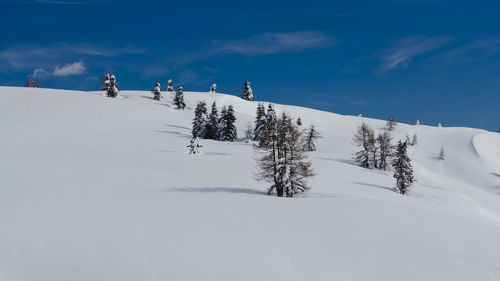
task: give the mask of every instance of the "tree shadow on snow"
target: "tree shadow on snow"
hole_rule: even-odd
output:
[[[186,127],[182,126],[168,124],[163,126],[173,127],[176,128],[183,129],[191,131],[191,128]]]
[[[172,131],[160,130],[154,130],[154,132],[159,133],[164,133],[178,135],[178,137],[190,139],[191,137],[190,133],[189,135],[181,132]]]
[[[267,196],[267,192],[259,190],[243,188],[223,187],[180,187],[178,188],[169,188],[165,189],[165,191],[172,192],[188,192],[201,193],[227,193],[242,194],[263,195]]]
[[[348,164],[350,165],[359,166],[354,160],[344,159],[331,158],[321,157],[313,157],[316,159],[331,161],[342,163]]]
[[[352,182],[355,184],[365,186],[373,187],[381,189],[389,190],[390,191],[394,191],[394,188],[390,187],[389,187],[378,185],[366,183],[356,182]]]

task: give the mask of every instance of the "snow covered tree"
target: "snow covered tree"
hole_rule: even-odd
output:
[[[250,83],[247,79],[244,84],[241,96],[241,98],[246,100],[253,101],[254,99],[252,90],[250,86]]]
[[[376,161],[373,157],[375,148],[374,143],[374,132],[367,124],[363,123],[357,130],[353,138],[354,144],[362,148],[360,151],[356,152],[355,157],[356,162],[362,167],[366,168],[370,168],[372,163],[376,166],[376,162],[373,163],[374,159]]]
[[[396,178],[396,187],[397,191],[401,194],[405,194],[408,192],[409,188],[414,181],[413,173],[413,169],[411,163],[411,161],[407,154],[407,142],[399,141],[395,155],[395,159],[393,161],[393,165],[395,172],[393,177]]]
[[[259,103],[256,110],[256,115],[254,123],[253,139],[254,141],[258,141],[260,140],[260,136],[265,126],[266,120],[266,112],[263,104]]]
[[[184,101],[184,98],[182,86],[180,86],[176,92],[175,95],[173,102],[173,104],[178,108],[176,109],[180,109],[184,110],[186,105]]]
[[[208,117],[208,121],[206,122],[205,133],[205,138],[207,139],[211,139],[218,140],[219,122],[219,116],[217,107],[216,102],[213,102],[211,109],[211,112]]]
[[[169,79],[168,82],[167,92],[174,92],[174,90],[173,83],[171,79]]]
[[[216,93],[216,89],[217,85],[214,83],[213,83],[210,89],[210,93]]]
[[[416,125],[420,125],[420,121],[418,119],[416,122]]]
[[[29,75],[26,82],[25,83],[25,87],[36,88],[40,87],[39,86],[39,84],[38,80],[37,80],[30,75]]]
[[[203,147],[200,145],[198,136],[193,136],[190,141],[190,143],[187,147],[189,148],[189,154],[200,154],[201,152],[199,148]]]
[[[302,121],[300,117],[299,116],[296,123],[298,127],[299,125],[299,127],[302,126]]]
[[[293,197],[296,193],[305,191],[311,187],[307,183],[307,179],[314,175],[311,167],[311,163],[307,158],[302,148],[302,136],[297,126],[290,117],[283,113],[281,117],[274,122],[274,126],[268,130],[270,133],[269,142],[264,146],[256,145],[255,147],[260,153],[258,160],[259,171],[257,175],[257,179],[271,182],[272,184],[268,191],[268,195],[274,193],[279,197]]]
[[[445,153],[444,148],[442,145],[440,149],[439,159],[441,160],[445,160],[445,155],[446,157]]]
[[[156,100],[161,100],[163,98],[161,94],[161,86],[159,80],[157,80],[155,86],[151,91],[152,92],[154,96],[153,99]]]
[[[379,153],[379,159],[378,168],[384,170],[386,170],[388,166],[389,159],[392,157],[394,146],[391,144],[392,138],[389,132],[390,131],[385,131],[383,134],[378,136],[376,142],[377,140],[377,145]]]
[[[315,151],[316,149],[316,147],[314,143],[316,139],[320,138],[321,136],[319,132],[316,129],[314,125],[311,125],[309,129],[305,132],[303,143],[303,150],[306,151]]]
[[[386,129],[389,131],[395,130],[394,129],[397,125],[397,124],[394,120],[392,116],[390,116],[386,124]]]
[[[259,132],[259,146],[263,147],[267,145],[271,140],[272,137],[275,132],[276,125],[277,121],[277,117],[272,104],[269,104],[268,107],[263,128]]]
[[[117,84],[115,76],[108,73],[102,76],[102,85],[101,90],[105,91],[107,96],[115,98],[115,97],[119,96],[120,92],[119,91],[119,85]]]
[[[219,122],[219,140],[232,142],[236,140],[237,138],[237,132],[236,128],[234,124],[236,120],[233,107],[234,106],[230,105],[226,109],[225,105],[221,111],[221,116]]]
[[[196,107],[194,112],[195,116],[192,123],[193,127],[192,128],[192,134],[193,136],[197,136],[202,138],[206,138],[206,127],[208,122],[207,121],[207,109],[205,101],[202,101],[197,103]]]

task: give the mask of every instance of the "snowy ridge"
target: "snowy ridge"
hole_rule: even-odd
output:
[[[417,133],[418,144],[408,148],[417,181],[407,197],[393,192],[394,180],[391,172],[363,169],[353,163],[352,135],[363,121],[380,133],[386,121],[331,113],[295,106],[275,105],[276,112],[286,111],[295,118],[301,117],[304,129],[313,123],[323,136],[317,143],[317,151],[310,153],[316,175],[311,181],[312,189],[299,198],[281,199],[264,195],[268,184],[255,181],[254,150],[242,141],[248,121],[253,124],[257,102],[245,101],[236,96],[210,93],[184,92],[186,111],[178,111],[170,105],[171,95],[163,93],[166,101],[153,101],[151,91],[122,91],[119,99],[105,98],[101,91],[92,92],[8,87],[0,88],[0,280],[215,280],[384,280],[500,280],[500,135],[473,128],[440,128],[431,126],[399,124],[393,133],[395,141]],[[234,105],[239,142],[229,143],[201,139],[203,155],[187,155],[194,106],[203,99],[209,108],[214,100],[220,109],[224,105]],[[447,156],[443,162],[438,159],[441,145]]]

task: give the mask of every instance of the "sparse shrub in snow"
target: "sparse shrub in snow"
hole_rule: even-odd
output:
[[[296,122],[297,126],[302,126],[302,121],[300,117],[299,116]]]
[[[37,80],[30,75],[29,75],[26,82],[25,83],[25,87],[36,88],[40,87],[39,86],[39,84],[38,80]]]
[[[315,151],[316,149],[315,143],[314,145],[315,140],[321,137],[320,133],[317,131],[314,125],[311,125],[310,128],[305,131],[303,142],[303,150],[306,151]]]
[[[176,109],[180,109],[184,110],[186,105],[184,101],[184,98],[182,86],[180,86],[176,92],[175,95],[173,102],[173,104],[178,108]]]
[[[221,116],[219,122],[219,140],[232,142],[236,140],[237,138],[237,132],[236,128],[234,124],[236,120],[236,119],[233,106],[229,105],[226,109],[225,105],[221,111]]]
[[[254,146],[260,153],[258,160],[259,172],[258,170],[257,179],[271,182],[272,184],[268,191],[268,195],[274,193],[279,197],[293,197],[296,193],[305,191],[310,188],[307,183],[307,179],[314,175],[311,167],[311,163],[307,158],[302,148],[302,135],[297,126],[290,117],[283,113],[281,117],[274,122],[267,124],[266,133],[268,136],[268,141],[264,146],[258,145]]]
[[[151,91],[152,92],[154,96],[153,99],[156,100],[160,100],[162,99],[161,90],[161,86],[159,80],[157,80],[155,86]]]
[[[266,112],[263,103],[259,103],[256,110],[256,115],[254,123],[253,140],[258,141],[260,140],[260,137],[263,130],[265,126],[266,120]]]
[[[388,166],[388,163],[393,154],[393,152],[394,146],[391,144],[392,138],[389,132],[390,131],[385,131],[384,133],[378,136],[376,140],[379,153],[379,159],[378,168],[384,170],[386,170]]]
[[[409,188],[414,181],[413,173],[413,169],[411,163],[411,161],[407,154],[407,142],[399,141],[395,155],[395,159],[393,161],[393,165],[395,172],[393,177],[396,178],[396,188],[399,193],[404,194],[408,192]]]
[[[119,85],[117,84],[115,76],[108,73],[107,73],[102,76],[102,81],[101,90],[105,91],[107,96],[115,98],[116,97],[120,94],[119,89]]]
[[[250,83],[247,79],[244,84],[241,96],[241,98],[246,100],[253,101],[254,99],[252,90],[250,86]]]
[[[417,134],[414,134],[412,138],[412,140],[410,144],[412,146],[414,146],[419,143],[418,142]]]
[[[397,125],[397,123],[395,122],[393,117],[391,116],[390,116],[386,124],[386,129],[389,131],[393,131]]]
[[[439,159],[441,160],[445,160],[445,151],[443,146],[441,146],[440,150]]]
[[[205,134],[205,138],[208,139],[212,139],[217,140],[219,139],[218,135],[219,127],[219,116],[217,107],[216,102],[213,102],[211,109],[211,112],[208,117],[208,122],[206,123]]]
[[[173,83],[171,79],[169,79],[168,82],[167,92],[174,92],[174,90]]]
[[[213,83],[210,89],[210,93],[216,93],[216,89],[217,85],[214,83]]]
[[[252,141],[253,137],[253,127],[250,122],[247,125],[247,127],[245,131],[245,143],[250,143]]]
[[[357,130],[353,138],[354,144],[361,148],[361,151],[356,152],[355,156],[355,160],[361,167],[368,168],[373,167],[377,168],[377,149],[375,145],[375,139],[373,130],[365,123],[362,124]]]
[[[192,123],[193,127],[192,128],[192,134],[193,136],[197,136],[201,138],[206,138],[207,115],[207,109],[205,101],[202,101],[197,103],[196,107],[194,112],[195,116]]]
[[[200,149],[202,146],[200,145],[198,136],[193,136],[190,141],[190,143],[187,147],[189,148],[189,154],[199,154],[201,153]]]

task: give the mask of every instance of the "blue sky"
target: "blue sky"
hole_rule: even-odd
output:
[[[219,92],[239,94],[245,79],[251,81],[256,99],[311,107],[334,112],[385,119],[392,115],[398,121],[412,123],[419,119],[422,124],[436,125],[439,121],[445,126],[465,126],[496,130],[500,128],[500,115],[497,109],[500,102],[500,1],[396,0],[360,1],[160,1],[70,0],[0,1],[0,85],[22,85],[29,73],[39,78],[41,87],[92,90],[99,88],[99,76],[105,72],[114,72],[122,89],[150,90],[157,78],[164,84],[171,77],[176,86],[182,84],[187,91],[207,91],[212,83],[217,83]]]

